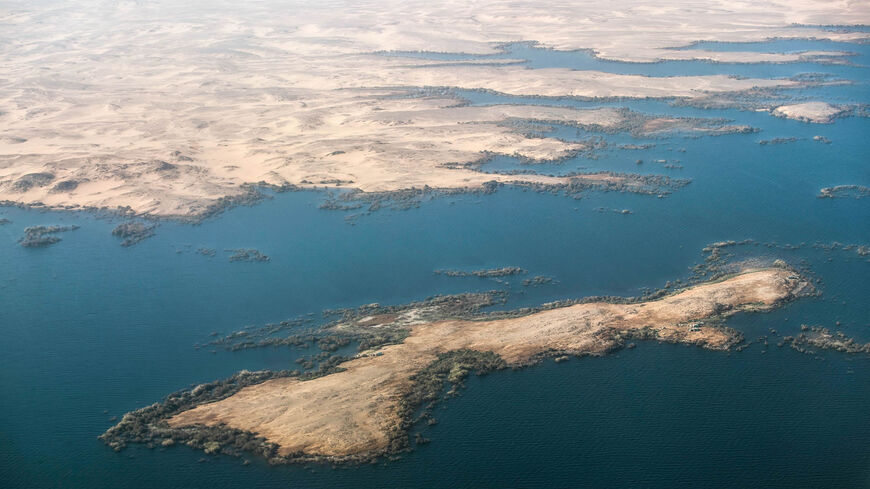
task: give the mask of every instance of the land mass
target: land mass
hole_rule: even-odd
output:
[[[305,377],[257,373],[234,377],[225,385],[211,384],[171,396],[164,402],[129,414],[101,437],[118,450],[129,441],[169,444],[179,441],[211,452],[245,450],[262,454],[275,463],[301,461],[360,462],[406,449],[415,410],[437,400],[445,382],[459,384],[471,372],[529,365],[546,356],[603,355],[635,340],[646,339],[696,345],[715,350],[726,350],[743,340],[738,332],[720,325],[719,320],[740,311],[762,311],[771,309],[812,287],[791,269],[777,267],[749,270],[715,281],[701,283],[656,300],[616,302],[593,301],[497,318],[469,319],[435,315],[432,306],[413,307],[398,313],[383,313],[341,321],[330,328],[336,334],[360,331],[403,331],[406,337],[400,342],[366,350],[321,375]]]
[[[819,123],[830,123],[839,116],[848,112],[848,109],[841,108],[824,102],[807,102],[803,103],[779,106],[771,111],[774,115],[804,122]]]
[[[60,209],[123,209],[127,214],[165,218],[197,218],[226,203],[251,201],[251,185],[298,189],[327,187],[353,189],[371,194],[428,188],[455,191],[478,191],[488,182],[540,186],[560,186],[579,179],[591,184],[619,184],[628,179],[603,173],[563,177],[491,174],[472,169],[470,165],[501,154],[531,161],[559,161],[590,149],[590,142],[528,136],[517,123],[527,121],[561,124],[595,131],[625,131],[650,136],[672,133],[717,134],[749,131],[753,129],[712,120],[650,117],[624,110],[511,105],[461,108],[459,99],[443,96],[408,96],[408,90],[376,90],[300,91],[287,89],[276,101],[273,94],[250,106],[211,106],[208,119],[219,117],[223,123],[200,117],[201,106],[186,109],[182,106],[150,111],[148,127],[134,128],[116,120],[120,115],[102,106],[68,118],[69,114],[46,115],[37,126],[25,121],[26,115],[13,124],[24,142],[0,146],[0,201]],[[85,141],[103,140],[106,136],[90,129],[99,125],[117,135],[85,148],[70,150]],[[46,127],[60,123],[64,128],[46,133]]]
[[[534,175],[487,175],[463,165],[497,154],[536,160],[563,159],[587,148],[586,143],[549,137],[530,137],[516,127],[517,121],[538,121],[655,135],[674,127],[697,135],[747,129],[653,117],[639,129],[636,116],[610,109],[581,110],[548,106],[545,97],[702,99],[709,96],[802,86],[800,80],[739,78],[724,75],[651,77],[559,68],[532,69],[513,60],[436,60],[384,55],[390,52],[429,51],[488,55],[516,42],[538,43],[538,47],[565,50],[586,49],[603,58],[641,63],[672,59],[747,62],[843,61],[848,52],[777,53],[684,49],[696,41],[751,42],[778,38],[825,39],[847,42],[864,42],[870,33],[817,26],[870,23],[870,9],[862,2],[769,1],[746,3],[674,0],[646,6],[620,0],[604,9],[594,1],[554,5],[494,0],[470,3],[453,0],[437,4],[391,0],[317,3],[264,1],[253,5],[228,2],[106,2],[90,0],[74,3],[51,0],[36,3],[16,1],[0,15],[0,202],[57,209],[107,209],[133,215],[166,218],[201,218],[228,204],[251,201],[247,193],[251,185],[265,184],[284,188],[343,187],[372,193],[424,188],[477,190],[488,182],[562,185],[565,179]],[[486,91],[537,98],[528,105],[464,106],[456,90]],[[830,118],[827,108],[784,106],[777,115]]]

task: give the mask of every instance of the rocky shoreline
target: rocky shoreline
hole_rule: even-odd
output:
[[[870,342],[862,343],[850,337],[839,331],[835,332],[827,328],[820,326],[815,326],[801,325],[801,333],[795,336],[784,336],[778,344],[780,346],[788,345],[792,348],[803,353],[812,354],[816,353],[812,349],[837,351],[842,353],[853,354],[870,353]]]
[[[177,444],[183,444],[210,454],[218,452],[238,456],[245,452],[269,458],[277,452],[277,446],[250,433],[225,427],[173,428],[166,423],[166,419],[177,413],[201,404],[226,398],[247,386],[261,383],[270,379],[289,376],[288,371],[262,371],[254,372],[242,371],[226,379],[200,385],[170,394],[161,402],[125,414],[119,422],[98,438],[116,451],[122,450],[130,443],[144,444],[150,448],[167,447]]]
[[[392,457],[411,448],[410,430],[421,421],[432,422],[431,410],[441,399],[445,383],[451,386],[445,397],[456,395],[470,373],[482,374],[510,367],[516,368],[537,363],[546,358],[560,358],[572,353],[561,350],[547,350],[521,363],[510,363],[494,352],[461,349],[440,353],[435,360],[412,376],[410,386],[401,397],[397,424],[392,428],[389,443],[380,449],[336,456],[299,452],[278,454],[278,446],[253,433],[221,425],[170,426],[168,420],[179,413],[227,398],[245,387],[284,377],[294,377],[304,382],[344,370],[342,364],[348,358],[338,357],[321,365],[318,371],[305,374],[298,372],[242,372],[230,378],[171,394],[163,402],[129,413],[117,424],[99,438],[111,447],[120,451],[130,443],[142,443],[154,448],[182,444],[211,453],[220,453],[237,456],[249,452],[263,457],[273,464],[303,462],[340,463],[367,463],[385,456]],[[591,302],[592,298],[543,305],[539,308],[526,308],[514,311],[482,314],[480,309],[495,302],[498,295],[466,294],[458,296],[443,296],[404,306],[383,306],[372,304],[352,310],[326,311],[325,316],[340,316],[321,330],[329,334],[310,336],[308,341],[322,341],[321,349],[330,350],[340,339],[360,341],[357,358],[376,355],[381,347],[402,343],[412,323],[462,317],[475,321],[524,317],[536,312]],[[608,347],[603,352],[586,354],[599,355],[634,346],[634,341],[649,340],[679,343],[694,343],[710,347],[704,340],[689,341],[683,334],[662,336],[655,327],[645,327],[613,333],[602,340]],[[743,336],[735,330],[722,326],[715,315],[686,331],[695,331],[695,327],[715,328],[728,340],[714,349],[730,350],[743,341]],[[768,310],[799,296],[805,290],[801,289],[795,294],[788,294],[775,304],[761,308]],[[618,298],[614,303],[633,304],[642,299]],[[256,345],[279,344],[265,338]],[[416,438],[416,444],[427,442],[421,435]],[[723,318],[733,312],[722,309]],[[670,291],[663,295],[677,294],[681,291]],[[306,323],[302,319],[293,326]]]
[[[361,215],[366,215],[381,209],[406,210],[418,207],[425,201],[444,196],[468,194],[492,194],[502,188],[509,187],[556,195],[562,195],[580,200],[586,192],[613,192],[652,195],[662,198],[689,184],[691,180],[658,175],[647,175],[610,172],[596,172],[595,174],[573,173],[564,175],[567,181],[562,183],[502,182],[495,180],[487,181],[479,188],[442,189],[425,186],[421,188],[411,188],[403,190],[383,192],[364,192],[357,190],[352,190],[327,199],[319,208],[327,210],[359,210]],[[585,178],[590,175],[608,177],[608,179],[592,180]],[[532,172],[515,172],[519,174],[540,174]],[[549,178],[555,175],[541,175]]]
[[[121,223],[113,229],[112,235],[122,238],[122,246],[131,246],[154,235],[154,230],[160,221],[172,221],[197,225],[234,207],[254,205],[272,197],[264,191],[279,193],[305,191],[326,192],[326,198],[318,207],[323,210],[360,211],[355,217],[384,209],[406,210],[418,207],[425,201],[440,197],[455,195],[487,195],[507,187],[581,199],[586,192],[614,192],[652,195],[662,198],[692,182],[688,179],[672,178],[667,176],[609,172],[570,173],[560,177],[565,179],[564,183],[539,183],[523,181],[499,181],[494,179],[483,183],[480,187],[436,188],[427,186],[380,192],[366,192],[351,188],[336,195],[329,192],[336,189],[327,185],[320,187],[299,186],[290,184],[275,185],[264,182],[243,185],[240,194],[221,197],[194,214],[174,215],[153,215],[146,213],[137,213],[128,207],[108,208],[104,207],[76,206],[52,207],[39,202],[25,203],[6,200],[0,202],[0,206],[67,212],[86,212],[101,218],[143,219],[153,224],[147,224],[136,221]],[[502,177],[524,173],[552,178],[556,175],[542,175],[531,171],[493,174]]]

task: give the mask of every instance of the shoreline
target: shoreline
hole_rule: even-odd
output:
[[[355,210],[346,204],[370,203],[369,212],[381,209],[384,203],[405,202],[405,208],[409,208],[407,201],[418,203],[424,198],[434,198],[453,195],[476,195],[493,193],[502,187],[528,189],[542,193],[564,193],[574,195],[586,191],[638,193],[648,195],[666,195],[690,183],[689,179],[675,178],[664,175],[652,175],[598,171],[587,173],[573,173],[558,177],[542,174],[518,174],[477,172],[483,176],[492,178],[475,187],[442,188],[434,187],[411,188],[383,191],[365,191],[348,187],[308,185],[275,185],[264,182],[243,185],[244,194],[221,197],[197,214],[163,215],[136,212],[125,208],[96,207],[49,206],[41,202],[25,203],[8,200],[0,201],[0,208],[6,207],[46,212],[83,213],[91,215],[98,219],[140,219],[155,224],[162,222],[174,222],[197,225],[236,207],[252,206],[274,197],[263,191],[279,194],[290,192],[311,192],[326,196],[319,208],[326,210]],[[540,182],[509,179],[523,176],[546,181]],[[330,192],[345,191],[333,199]],[[545,180],[555,180],[551,184]],[[403,208],[389,205],[392,208]]]

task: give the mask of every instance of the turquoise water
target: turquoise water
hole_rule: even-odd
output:
[[[701,248],[714,241],[751,239],[781,244],[870,243],[870,199],[817,199],[820,188],[842,184],[870,185],[870,119],[853,117],[828,125],[810,125],[753,112],[672,107],[667,101],[596,102],[547,101],[581,107],[621,105],[643,113],[726,118],[761,129],[760,133],[698,138],[636,139],[624,134],[598,134],[608,145],[593,159],[582,156],[557,165],[527,166],[505,157],[483,165],[482,170],[529,169],[545,173],[603,170],[664,174],[693,181],[668,197],[592,192],[580,200],[506,188],[492,195],[441,196],[408,211],[384,210],[346,222],[349,212],[318,210],[325,196],[315,192],[282,193],[256,206],[237,208],[197,226],[162,222],[156,236],[127,249],[109,234],[117,222],[88,215],[2,208],[0,215],[14,222],[0,227],[0,476],[4,487],[542,487],[565,486],[616,487],[870,487],[870,359],[827,353],[814,356],[757,344],[733,354],[651,343],[605,358],[579,359],[471,379],[464,394],[435,411],[440,424],[420,429],[433,442],[385,465],[335,469],[328,466],[269,467],[255,458],[248,467],[232,457],[208,457],[180,446],[160,452],[138,447],[117,454],[95,439],[119,416],[192,384],[225,377],[241,369],[295,368],[294,360],[307,352],[283,348],[232,352],[193,345],[207,343],[213,335],[334,308],[378,302],[399,304],[443,293],[507,289],[510,308],[587,295],[634,295],[690,274],[689,268],[703,260]],[[824,294],[764,315],[741,315],[728,322],[751,340],[773,328],[792,335],[802,323],[831,326],[870,342],[870,263],[852,251],[793,250],[753,246],[736,251],[741,256],[782,258],[813,271]],[[862,81],[858,85],[825,87],[797,94],[867,103],[866,72],[858,66],[745,65],[766,77],[766,70],[818,71]],[[15,243],[27,225],[76,223],[81,228],[61,235],[63,242],[45,249],[24,249]],[[521,266],[530,273],[502,284],[492,280],[438,276],[434,270],[504,267]],[[225,249],[256,248],[272,258],[269,263],[230,263]],[[550,54],[523,50],[536,67],[564,59],[585,67],[584,53]],[[467,92],[472,103],[528,103],[536,100]],[[559,283],[523,288],[523,277],[550,275]],[[612,69],[661,74],[653,65],[618,64]],[[592,135],[557,126],[558,137],[586,139]],[[849,45],[853,61],[867,59],[868,45]],[[796,136],[798,142],[762,146],[757,141]],[[618,144],[656,144],[646,150],[620,150]],[[656,159],[678,160],[683,169],[665,169]],[[214,258],[195,253],[200,246],[219,250]],[[698,70],[735,68],[690,62]],[[632,215],[596,211],[600,209],[631,209]],[[811,140],[817,134],[834,141],[829,145]]]

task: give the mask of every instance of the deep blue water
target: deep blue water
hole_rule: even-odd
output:
[[[673,107],[667,101],[591,102],[548,100],[579,107],[624,106],[643,113],[726,118],[761,129],[760,133],[698,138],[636,139],[628,135],[597,134],[609,145],[593,159],[582,156],[558,165],[528,166],[504,157],[482,166],[482,170],[530,169],[546,173],[603,170],[665,174],[693,181],[667,197],[592,192],[580,200],[508,188],[487,196],[441,196],[408,211],[384,210],[347,222],[349,213],[317,209],[326,196],[317,192],[284,193],[253,207],[237,208],[197,226],[163,222],[154,237],[128,249],[109,234],[117,222],[88,215],[2,208],[0,215],[14,222],[0,227],[0,476],[3,487],[520,487],[586,486],[593,487],[870,487],[870,359],[839,354],[806,355],[761,344],[730,354],[652,343],[605,358],[579,359],[471,379],[463,395],[437,411],[438,425],[423,430],[433,442],[385,465],[333,469],[327,466],[270,468],[257,459],[248,467],[229,457],[208,457],[180,446],[161,452],[136,447],[117,454],[95,439],[117,417],[189,385],[227,376],[241,369],[291,368],[303,351],[282,348],[233,352],[193,347],[211,340],[211,335],[338,307],[352,307],[373,302],[401,304],[435,294],[506,288],[493,280],[437,276],[433,270],[519,266],[559,282],[539,287],[522,287],[521,278],[509,280],[510,308],[587,295],[634,295],[690,274],[689,268],[703,260],[701,248],[714,241],[751,239],[782,244],[828,242],[870,244],[870,199],[817,199],[820,188],[842,184],[870,185],[870,118],[847,118],[830,125],[811,125],[754,112]],[[870,341],[870,262],[853,251],[786,250],[756,246],[740,248],[739,255],[804,263],[821,280],[822,297],[802,300],[770,314],[737,316],[729,321],[751,340],[772,328],[791,335],[804,323],[839,328],[864,341]],[[607,71],[680,74],[746,68],[758,76],[788,76],[812,70],[860,81],[855,85],[825,87],[795,94],[834,101],[867,102],[865,68],[822,65],[721,65],[701,63],[643,65],[614,63]],[[63,242],[45,249],[26,249],[15,244],[25,226],[40,224],[77,224],[82,228],[62,234]],[[591,67],[586,53],[552,53],[520,46],[505,56],[529,57],[533,66]],[[224,249],[254,247],[271,257],[270,263],[230,263]],[[527,103],[539,101],[468,92],[472,103]],[[826,43],[779,45],[772,50],[834,49]],[[867,60],[868,45],[848,45],[856,64]],[[557,126],[558,137],[585,139],[593,135]],[[800,140],[778,145],[758,145],[758,141],[793,136]],[[646,150],[620,150],[618,144],[656,144]],[[219,250],[214,258],[194,253],[199,246]],[[678,161],[683,169],[666,169],[658,160]],[[811,140],[817,134],[831,139],[830,146]],[[631,216],[597,209],[631,209]],[[704,45],[705,49],[730,49],[733,45]]]

